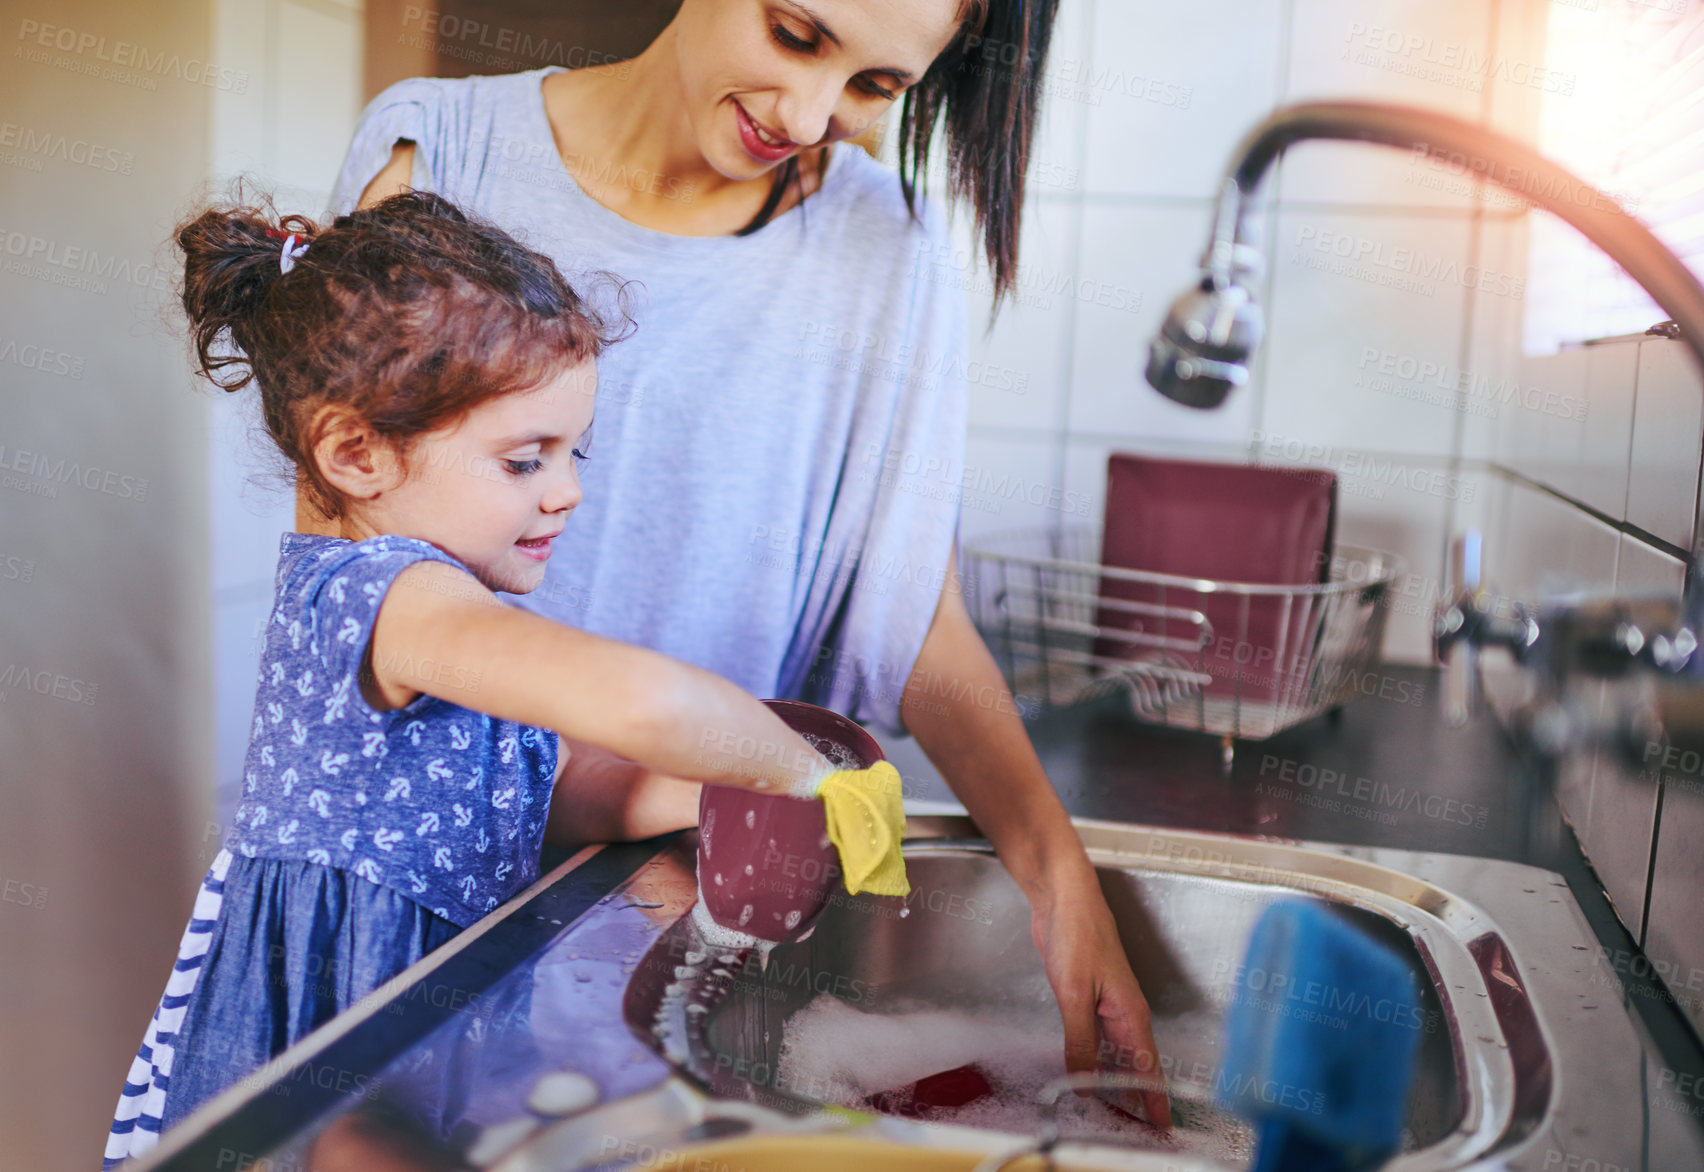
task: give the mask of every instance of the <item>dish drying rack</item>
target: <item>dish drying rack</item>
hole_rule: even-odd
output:
[[[1339,544],[1333,553],[1329,582],[1288,585],[1241,583],[1140,571],[1099,565],[1099,533],[1085,527],[1014,531],[965,543],[963,586],[967,606],[1018,702],[1053,707],[1070,706],[1114,691],[1127,690],[1134,715],[1145,722],[1219,735],[1223,769],[1230,772],[1237,740],[1261,740],[1326,713],[1335,713],[1355,695],[1379,659],[1391,587],[1407,564],[1394,554]],[[1264,612],[1264,624],[1277,632],[1269,648],[1249,643],[1250,611]],[[1121,583],[1153,601],[1108,596],[1107,585]],[[1206,610],[1233,611],[1230,630],[1216,630]],[[1237,661],[1257,655],[1268,664],[1260,671]],[[1120,618],[1128,625],[1110,627],[1096,618]]]

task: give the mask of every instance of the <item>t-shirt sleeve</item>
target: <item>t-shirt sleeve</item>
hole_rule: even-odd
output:
[[[303,597],[302,620],[307,629],[313,666],[324,675],[320,691],[325,707],[323,722],[329,724],[344,718],[366,718],[372,711],[359,692],[358,673],[370,642],[382,600],[401,571],[420,561],[439,561],[460,567],[459,561],[428,543],[414,539],[388,536],[357,542],[340,550],[338,555],[316,571]]]
[[[394,143],[402,139],[415,143],[411,187],[434,192],[456,201],[471,141],[468,113],[473,90],[467,79],[411,78],[395,83],[376,96],[361,113],[328,204],[327,220],[354,210],[365,188],[390,159]]]
[[[877,483],[869,525],[857,554],[849,586],[796,694],[893,734],[905,734],[899,704],[939,604],[950,554],[957,550],[960,501],[964,476],[968,394],[965,373],[969,347],[966,303],[956,272],[946,271],[954,252],[940,205],[925,200],[920,214],[928,248],[917,248],[911,276],[907,358],[893,374],[904,388],[884,439],[860,441],[848,457],[847,474]]]

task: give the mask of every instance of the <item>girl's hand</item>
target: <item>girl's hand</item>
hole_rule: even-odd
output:
[[[1051,900],[1032,904],[1032,934],[1061,1011],[1065,1034],[1067,1071],[1098,1070],[1163,1080],[1148,1004],[1128,963],[1113,920],[1091,870],[1088,880],[1066,883]],[[1131,1092],[1140,1098],[1145,1119],[1159,1129],[1171,1128],[1170,1102],[1162,1089]]]

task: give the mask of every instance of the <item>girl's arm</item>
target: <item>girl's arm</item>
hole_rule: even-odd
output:
[[[559,769],[544,833],[544,842],[555,847],[576,847],[595,842],[634,841],[696,825],[701,783],[656,773],[601,746],[560,737],[559,742]]]
[[[422,692],[508,721],[549,728],[570,739],[598,744],[659,774],[757,790],[810,794],[813,783],[831,769],[825,758],[762,703],[724,678],[649,650],[598,637],[507,605],[469,573],[445,562],[416,562],[398,575],[380,604],[361,685],[376,708],[400,708]]]

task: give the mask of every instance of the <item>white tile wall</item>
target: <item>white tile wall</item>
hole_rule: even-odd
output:
[[[1691,547],[1699,477],[1700,436],[1704,434],[1704,387],[1683,342],[1649,337],[1639,344],[1636,402],[1634,411],[1627,497],[1626,520],[1684,550]]]
[[[1095,5],[1090,49],[1079,61],[1058,63],[1058,79],[1084,106],[1088,130],[1085,170],[1086,190],[1095,195],[1213,198],[1231,153],[1242,134],[1277,105],[1284,5],[1240,0],[1199,0],[1186,6],[1154,0],[1103,0]]]
[[[1423,219],[1311,209],[1279,211],[1274,246],[1266,395],[1260,425],[1264,432],[1302,437],[1312,442],[1443,455],[1451,450],[1455,409],[1449,373],[1458,367],[1465,291],[1458,280],[1423,279],[1418,272],[1462,271],[1471,261],[1468,225],[1461,219]]]
[[[1492,14],[1496,5],[1405,0],[1295,0],[1284,101],[1359,99],[1420,105],[1474,121],[1483,115],[1486,65],[1494,52]],[[1455,176],[1415,160],[1412,152],[1338,143],[1308,143],[1286,158],[1280,188],[1283,200],[1452,208],[1469,207],[1472,195]]]

